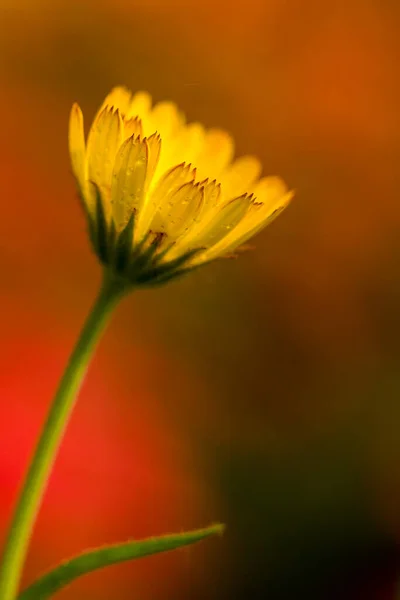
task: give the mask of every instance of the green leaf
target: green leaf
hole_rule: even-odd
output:
[[[129,269],[129,274],[132,281],[137,281],[137,274],[146,269],[148,265],[152,260],[160,245],[163,239],[163,234],[152,234],[150,231],[137,246],[132,256],[133,256]],[[145,250],[143,248],[149,237],[155,235]]]
[[[107,221],[104,208],[103,201],[100,189],[95,182],[90,182],[95,191],[96,198],[95,215],[94,226],[95,230],[94,234],[95,250],[102,263],[106,264],[109,257]]]
[[[182,266],[200,251],[199,249],[195,249],[189,251],[173,260],[163,263],[160,265],[153,268],[146,269],[136,277],[135,281],[139,284],[145,284],[150,285],[154,282],[157,282],[167,276],[176,273],[179,269]]]
[[[115,244],[114,259],[115,268],[117,272],[123,271],[128,263],[130,259],[132,250],[133,240],[133,234],[135,218],[135,214],[133,211],[125,227],[119,235]]]
[[[18,596],[18,600],[46,600],[58,591],[68,585],[76,579],[90,572],[115,564],[140,558],[162,552],[170,551],[185,546],[193,544],[213,535],[222,534],[225,526],[217,524],[207,528],[195,530],[189,532],[145,539],[137,541],[129,541],[124,543],[101,547],[87,551],[62,563],[53,570],[42,576]]]

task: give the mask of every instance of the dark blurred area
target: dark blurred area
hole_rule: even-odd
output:
[[[280,174],[297,195],[285,213],[254,240],[255,249],[236,260],[219,262],[162,289],[138,292],[124,302],[100,346],[63,445],[35,533],[25,575],[26,582],[61,559],[88,546],[202,526],[217,520],[227,523],[227,535],[187,550],[117,567],[87,577],[58,595],[60,600],[159,599],[395,599],[400,539],[400,205],[400,87],[398,78],[400,6],[397,0],[248,0],[244,3],[224,0],[156,1],[0,0],[1,143],[0,296],[0,536],[3,540],[17,485],[58,380],[100,280],[100,270],[90,251],[67,156],[67,119],[72,101],[81,103],[87,124],[110,88],[118,84],[149,91],[156,100],[173,99],[190,119],[227,129],[236,137],[237,155],[255,153],[263,160],[265,174]]]

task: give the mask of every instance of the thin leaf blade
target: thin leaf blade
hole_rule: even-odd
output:
[[[221,535],[224,529],[223,525],[217,524],[203,529],[199,529],[179,534],[166,535],[159,537],[155,537],[106,546],[89,550],[60,564],[54,569],[45,574],[33,583],[18,596],[18,600],[47,600],[60,590],[77,579],[89,573],[111,565],[141,558],[163,552],[170,551],[199,542],[213,535]]]

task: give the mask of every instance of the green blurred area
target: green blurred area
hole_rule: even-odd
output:
[[[60,598],[133,598],[192,598],[393,598],[400,533],[400,375],[399,166],[400,146],[398,55],[399,4],[395,1],[250,0],[246,3],[212,2],[66,2],[1,0],[0,7],[0,49],[2,128],[1,158],[0,291],[3,307],[0,329],[32,336],[35,322],[44,330],[75,332],[95,291],[100,272],[89,250],[69,168],[66,146],[66,123],[71,103],[78,100],[88,121],[111,86],[118,84],[150,91],[156,100],[173,99],[190,119],[229,129],[236,139],[238,154],[255,153],[263,160],[265,174],[280,174],[297,193],[291,207],[254,241],[255,249],[236,260],[221,262],[163,289],[138,293],[123,304],[106,342],[111,347],[103,362],[114,408],[129,423],[156,413],[197,482],[198,502],[189,508],[191,493],[185,498],[186,472],[179,476],[179,498],[171,513],[158,507],[165,528],[199,526],[213,519],[227,522],[228,530],[222,542],[208,543],[186,561],[179,553],[164,582],[153,583],[151,566],[138,587],[127,569],[108,574],[101,587],[91,578],[84,588],[67,591]],[[37,539],[30,569],[48,560],[47,539]],[[104,519],[113,535],[117,533],[113,520],[119,506],[112,506]],[[135,438],[123,441],[135,457]],[[60,552],[65,533],[59,529]]]

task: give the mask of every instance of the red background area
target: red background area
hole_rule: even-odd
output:
[[[148,559],[89,576],[59,595],[64,600],[215,598],[394,598],[400,523],[400,382],[399,109],[398,56],[399,4],[395,1],[249,0],[245,3],[208,0],[185,2],[2,0],[0,7],[1,132],[0,157],[1,214],[0,225],[0,536],[4,536],[17,484],[72,345],[98,287],[101,273],[90,251],[69,167],[66,134],[69,107],[77,99],[88,121],[109,89],[117,84],[150,91],[156,100],[174,99],[190,119],[229,129],[236,139],[238,154],[255,153],[263,160],[265,174],[280,174],[297,193],[290,208],[255,240],[255,250],[237,260],[213,265],[165,288],[137,293],[123,303],[98,350],[65,439],[36,529],[25,575],[26,581],[65,556],[95,544],[186,529],[222,519],[229,526],[225,537],[182,552]]]

